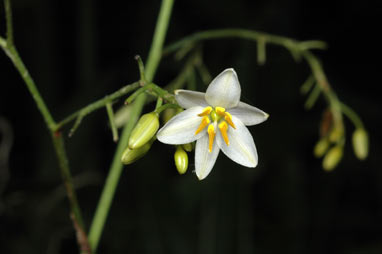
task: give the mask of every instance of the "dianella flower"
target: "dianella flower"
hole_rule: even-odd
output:
[[[195,155],[195,170],[197,177],[201,180],[208,176],[214,165],[218,156],[220,150],[233,161],[241,165],[248,167],[256,167],[258,163],[258,156],[254,141],[249,131],[246,126],[256,125],[266,120],[269,115],[261,110],[245,103],[240,102],[241,88],[236,72],[232,68],[225,70],[214,79],[208,87],[206,93],[184,90],[175,90],[175,98],[179,105],[186,109],[172,118],[158,131],[157,136],[158,140],[164,143],[176,145],[189,143],[196,140]]]

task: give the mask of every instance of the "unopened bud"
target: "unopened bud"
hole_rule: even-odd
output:
[[[352,137],[353,149],[355,154],[358,159],[363,160],[368,156],[369,141],[368,134],[365,129],[361,128],[357,128],[353,133]]]
[[[149,142],[136,149],[130,149],[128,146],[125,150],[122,155],[121,160],[123,164],[127,165],[132,163],[143,157],[149,150],[151,146],[151,142]]]
[[[187,171],[188,165],[188,156],[186,152],[185,152],[181,146],[178,146],[174,155],[175,164],[177,169],[179,173],[179,174],[183,174]]]
[[[167,123],[170,119],[179,113],[183,111],[183,109],[181,108],[176,108],[178,109],[172,108],[168,108],[164,110],[161,115],[162,117],[163,124]]]
[[[343,154],[343,147],[340,145],[336,145],[338,146],[335,146],[328,151],[323,160],[323,169],[327,171],[330,171],[334,169],[338,164],[342,158]]]
[[[343,138],[344,134],[344,129],[342,125],[338,124],[333,127],[329,134],[329,140],[333,143],[335,143],[339,141]]]
[[[172,108],[168,108],[164,110],[161,115],[162,117],[163,124],[167,123],[172,117],[176,115],[176,109]]]
[[[319,158],[323,156],[325,154],[329,147],[330,143],[328,139],[326,138],[321,138],[316,144],[314,148],[314,153],[315,157]]]
[[[192,151],[194,147],[193,143],[186,143],[188,144],[183,144],[182,147],[185,151],[190,152]]]
[[[137,124],[133,130],[129,139],[129,143],[128,145],[130,149],[136,149],[142,146],[148,142],[155,134],[157,131],[159,127],[159,121],[158,116],[155,112],[151,112],[151,113],[144,114],[139,120]]]

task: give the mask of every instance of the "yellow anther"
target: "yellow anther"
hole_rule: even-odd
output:
[[[210,114],[212,110],[212,107],[208,106],[209,107],[204,108],[202,113],[198,114],[198,116],[202,116],[200,117],[205,116],[206,116]]]
[[[221,107],[215,107],[215,110],[217,114],[221,116],[225,116],[225,108]]]
[[[210,123],[210,120],[208,116],[204,116],[198,128],[195,133],[195,135],[199,133],[201,131]]]
[[[231,114],[227,112],[225,112],[225,114],[224,118],[227,122],[232,128],[236,129],[235,124],[233,123]]]
[[[228,126],[227,122],[223,121],[218,125],[218,126],[222,135],[222,136],[224,140],[227,145],[228,147],[229,145],[229,141],[227,133],[228,127]]]
[[[212,152],[212,149],[215,136],[216,135],[213,124],[211,124],[208,126],[209,142],[209,152]]]

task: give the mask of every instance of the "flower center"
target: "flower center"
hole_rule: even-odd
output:
[[[201,123],[198,128],[195,132],[195,135],[199,133],[203,130],[208,126],[207,131],[209,138],[209,152],[211,152],[216,134],[216,129],[219,129],[225,142],[228,147],[229,143],[230,145],[227,132],[228,130],[228,125],[235,129],[236,128],[232,120],[231,114],[225,111],[225,108],[221,107],[217,107],[213,108],[209,106],[204,108],[202,112],[197,116],[202,117]]]

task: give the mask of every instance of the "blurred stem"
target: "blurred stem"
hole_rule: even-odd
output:
[[[349,118],[357,129],[360,128],[364,128],[363,122],[362,121],[355,111],[348,106],[342,103],[340,103],[341,108],[343,113]]]
[[[132,115],[135,119],[131,119],[124,129],[116,150],[103,191],[95,213],[89,233],[89,240],[92,250],[96,250],[102,233],[107,216],[109,212],[110,208],[119,179],[120,178],[123,166],[121,162],[121,154],[126,147],[128,142],[128,139],[135,122],[140,114],[146,100],[146,94],[140,94],[135,100]],[[166,34],[169,21],[173,4],[173,0],[163,0],[161,6],[149,55],[144,75],[148,83],[152,81],[161,57],[164,39]]]

